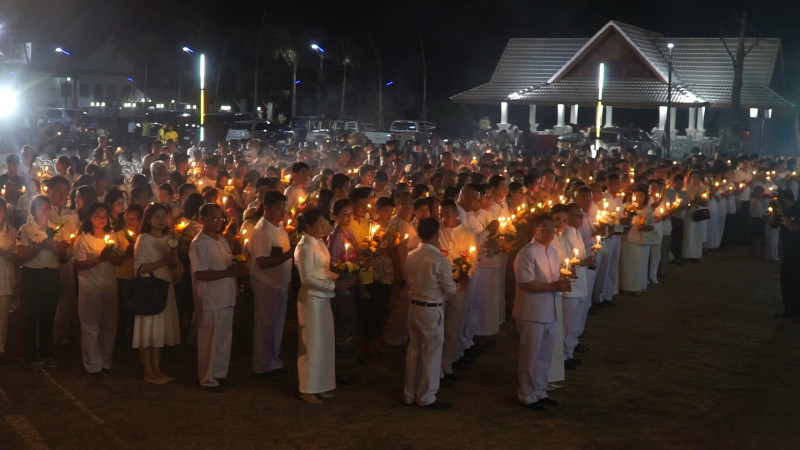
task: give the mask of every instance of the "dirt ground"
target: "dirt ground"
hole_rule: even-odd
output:
[[[800,371],[800,324],[772,317],[780,308],[778,264],[756,259],[737,249],[716,253],[699,264],[671,266],[669,276],[642,297],[616,297],[619,307],[603,309],[597,316],[590,316],[583,344],[591,348],[579,370],[568,372],[564,387],[551,394],[562,403],[543,414],[528,410],[515,403],[517,338],[513,323],[506,323],[490,348],[452,388],[440,390],[439,400],[454,402],[451,410],[431,411],[402,404],[404,349],[393,349],[359,368],[358,383],[338,388],[336,397],[320,406],[308,405],[297,399],[296,360],[296,314],[290,309],[282,360],[293,372],[280,382],[263,381],[250,373],[248,332],[239,330],[229,377],[236,385],[223,394],[210,394],[197,389],[195,353],[191,347],[178,348],[175,360],[164,363],[164,371],[176,377],[178,382],[160,386],[144,384],[135,354],[127,350],[116,355],[114,373],[99,380],[83,374],[78,346],[63,348],[56,354],[63,366],[34,374],[15,362],[0,368],[0,448],[520,448],[661,449],[800,448],[798,375]]]

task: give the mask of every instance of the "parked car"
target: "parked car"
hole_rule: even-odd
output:
[[[44,110],[41,117],[37,122],[37,126],[53,126],[59,122],[64,130],[72,123],[80,123],[87,114],[85,111],[79,109],[69,108],[51,108]]]
[[[603,147],[609,150],[617,149],[622,152],[632,149],[636,151],[636,156],[644,156],[653,155],[660,158],[662,153],[662,148],[660,144],[651,137],[648,133],[637,128],[606,127],[601,129],[599,140],[600,140]]]
[[[227,141],[238,140],[261,139],[266,139],[267,137],[269,122],[257,119],[252,119],[250,120],[242,120],[234,122],[230,125],[226,134],[225,139]]]

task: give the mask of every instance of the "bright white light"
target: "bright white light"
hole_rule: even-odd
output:
[[[220,107],[220,111],[231,111],[231,106],[229,105],[221,105]]]
[[[182,49],[182,51],[186,52],[191,54],[194,53],[194,50],[186,46],[185,45]]]
[[[57,47],[55,50],[56,52],[61,53],[68,56],[71,56],[71,53],[68,51],[60,47]]]
[[[670,42],[670,43],[667,44],[667,48],[670,50],[672,50],[674,48],[674,44]]]
[[[603,92],[604,86],[604,77],[605,67],[604,63],[600,63],[599,65],[598,80],[598,86],[599,92],[598,97],[598,101],[602,101]]]
[[[311,45],[311,47],[312,49],[318,51],[322,53],[326,53],[324,52],[326,51],[317,44],[315,43]]]
[[[17,108],[17,103],[18,93],[9,89],[0,88],[0,117],[8,116],[15,112]]]
[[[507,98],[510,100],[517,100],[522,97],[521,96],[521,95],[516,92],[513,93],[508,95]]]
[[[758,108],[750,108],[749,110],[751,119],[752,118],[757,118],[758,116]]]

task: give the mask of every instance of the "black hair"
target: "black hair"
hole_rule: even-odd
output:
[[[331,188],[336,189],[344,187],[348,183],[350,182],[350,178],[347,175],[339,173],[334,175],[331,180]]]
[[[385,207],[390,207],[394,208],[395,204],[393,200],[389,197],[381,197],[377,199],[376,204],[376,209],[381,209]]]
[[[80,228],[83,233],[88,234],[93,234],[93,226],[91,222],[91,216],[99,209],[105,209],[108,216],[106,225],[104,228],[104,232],[109,233],[113,230],[111,225],[112,221],[110,208],[105,204],[97,202],[91,205],[88,208],[86,215],[82,221]]]
[[[321,210],[315,208],[311,208],[303,211],[297,218],[297,230],[300,232],[305,232],[307,228],[316,222],[321,218],[319,217],[324,217]]]
[[[291,170],[292,173],[299,173],[300,171],[304,169],[309,170],[309,166],[307,163],[303,162],[297,162],[292,165]]]
[[[418,225],[417,230],[419,236],[424,242],[434,237],[438,234],[440,226],[439,221],[432,217],[421,219]]]
[[[339,199],[333,204],[332,209],[332,215],[336,215],[340,214],[343,209],[347,207],[352,207],[352,202],[348,199]]]
[[[147,206],[144,213],[140,226],[139,235],[143,234],[148,233],[152,230],[152,226],[150,222],[154,214],[159,211],[164,211],[167,216],[169,216],[171,212],[169,207],[167,205],[160,203],[154,203]],[[169,229],[170,228],[166,227],[162,230],[162,234],[166,235]]]
[[[182,216],[188,219],[195,219],[198,215],[200,206],[205,203],[204,199],[202,195],[198,193],[194,193],[189,195],[183,204],[182,211]]]
[[[199,217],[206,217],[210,215],[211,211],[215,208],[221,211],[222,209],[215,203],[204,203],[199,209]]]
[[[265,194],[263,201],[263,206],[269,208],[280,202],[286,202],[288,198],[279,192],[275,191],[270,191]]]

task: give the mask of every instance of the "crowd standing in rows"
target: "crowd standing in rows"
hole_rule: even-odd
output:
[[[10,310],[21,309],[25,365],[32,370],[58,367],[52,348],[68,343],[79,330],[84,369],[94,377],[112,370],[115,346],[138,349],[145,383],[164,384],[175,380],[161,370],[162,349],[181,344],[197,345],[198,385],[213,393],[231,386],[228,376],[236,301],[247,293],[253,300],[252,372],[267,379],[279,379],[289,372],[280,356],[288,303],[296,299],[299,337],[296,367],[300,399],[317,405],[332,396],[337,384],[356,384],[360,358],[378,358],[386,346],[406,346],[404,402],[437,410],[450,405],[436,399],[439,386],[457,382],[482,353],[508,317],[513,318],[519,335],[518,402],[536,411],[559,404],[550,395],[582,362],[575,356],[590,350],[580,342],[588,316],[615,305],[616,294],[639,295],[668,275],[670,264],[699,263],[704,256],[726,245],[749,245],[756,256],[780,260],[785,311],[780,316],[800,318],[797,286],[800,267],[798,185],[795,160],[694,152],[677,161],[600,148],[594,157],[586,146],[534,153],[488,137],[459,146],[448,142],[440,146],[329,142],[275,149],[256,140],[179,149],[173,140],[154,142],[146,155],[113,148],[102,136],[95,150],[49,160],[29,145],[8,157],[0,182],[0,352],[4,359]],[[164,302],[153,312],[143,313],[136,292],[148,277],[164,281]]]

